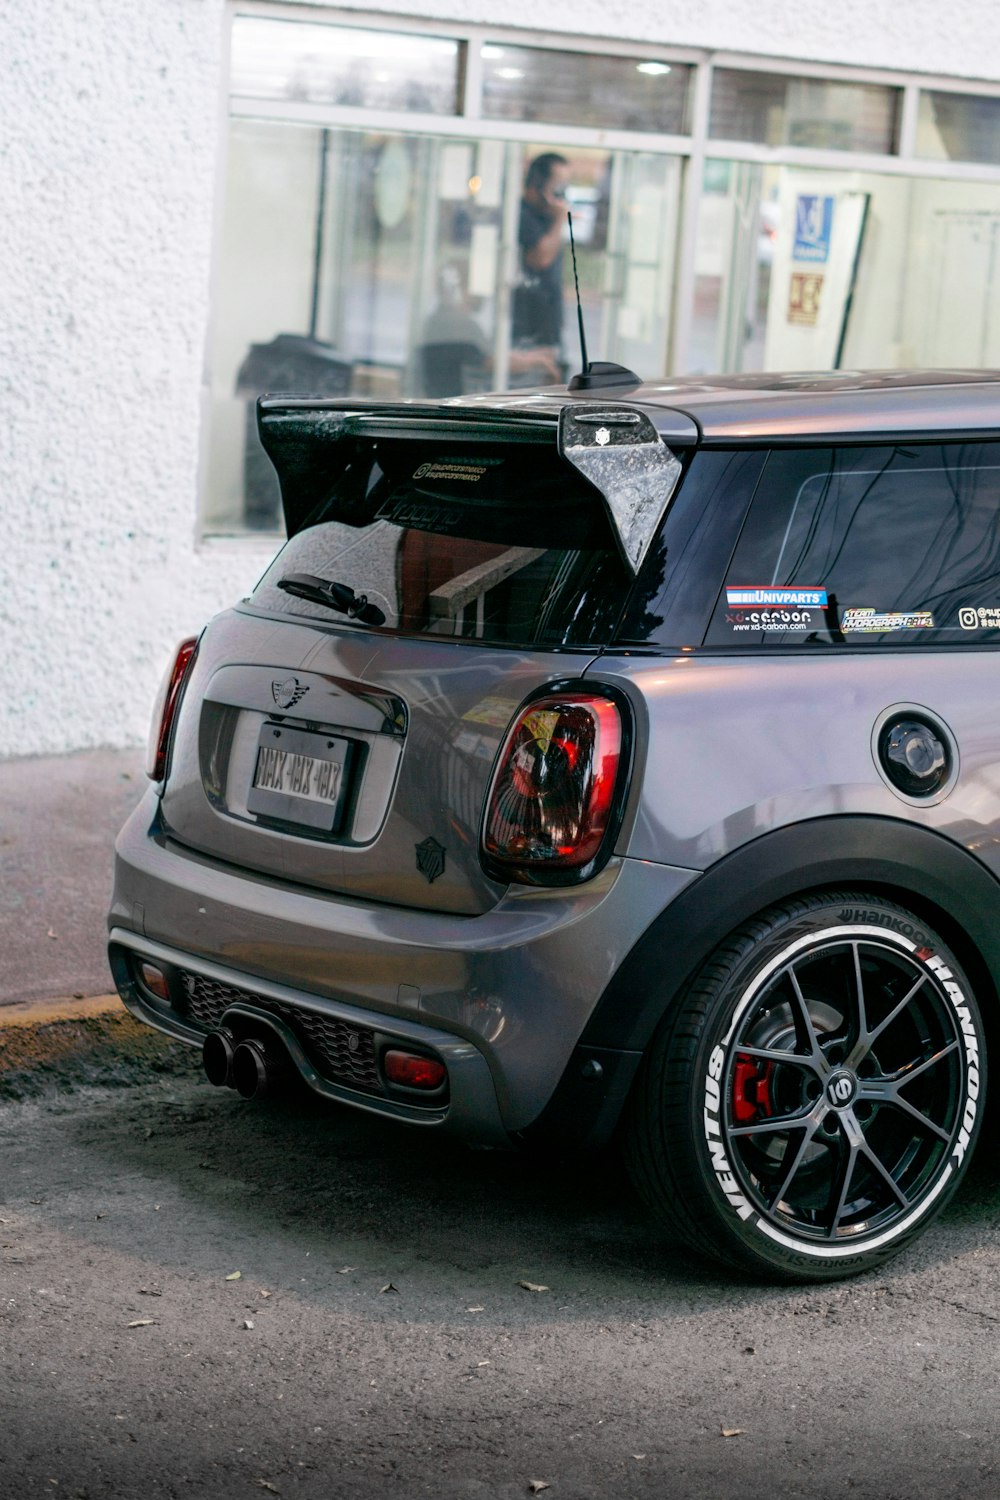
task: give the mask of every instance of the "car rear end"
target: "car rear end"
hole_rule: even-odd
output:
[[[557,402],[503,410],[357,407],[275,400],[262,405],[262,435],[281,477],[289,540],[252,594],[183,646],[169,673],[151,737],[151,790],[118,839],[109,955],[122,998],[143,1019],[203,1049],[209,1077],[253,1095],[294,1067],[317,1092],[417,1124],[447,1126],[474,1140],[501,1141],[537,1122],[569,1068],[611,1119],[639,1055],[576,1047],[587,1020],[623,957],[692,873],[624,858],[634,807],[634,766],[644,753],[642,701],[600,679],[600,655],[613,636],[683,464],[639,410],[611,403],[561,412]]]

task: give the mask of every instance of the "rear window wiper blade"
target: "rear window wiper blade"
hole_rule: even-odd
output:
[[[386,617],[383,611],[368,601],[366,594],[357,594],[348,585],[303,573],[293,573],[278,580],[277,587],[287,593],[333,609],[365,624],[380,625],[385,623]]]

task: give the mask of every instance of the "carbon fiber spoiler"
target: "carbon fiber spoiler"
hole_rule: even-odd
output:
[[[464,442],[557,443],[559,454],[601,495],[624,562],[634,574],[639,570],[673,496],[682,467],[675,448],[694,446],[699,436],[695,423],[682,412],[657,410],[655,415],[668,430],[669,446],[648,411],[621,401],[583,402],[545,393],[522,404],[506,404],[500,396],[496,406],[449,403],[420,404],[266,395],[257,400],[257,420],[261,442],[277,472],[288,537],[306,528],[346,467],[349,449],[341,440],[348,437],[439,438]]]

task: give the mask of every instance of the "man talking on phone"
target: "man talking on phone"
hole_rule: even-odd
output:
[[[563,314],[562,254],[563,232],[567,221],[566,194],[570,173],[568,159],[554,152],[546,152],[533,159],[527,168],[519,218],[520,281],[513,294],[512,315],[512,342],[515,349],[541,349],[557,362],[560,356]]]

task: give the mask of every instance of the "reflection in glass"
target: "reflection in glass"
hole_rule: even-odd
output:
[[[787,145],[806,148],[891,153],[896,149],[897,120],[901,90],[885,86],[733,69],[716,69],[713,76],[710,135],[717,139],[750,141],[770,145]]]
[[[460,44],[455,41],[418,35],[365,30],[310,23],[238,16],[232,25],[231,86],[234,95],[303,101],[388,110],[456,114],[458,106]]]
[[[687,366],[690,373],[825,369],[836,363],[848,370],[916,367],[991,368],[1000,360],[1000,183],[900,176],[866,171],[711,160],[706,163],[698,214],[695,293]],[[799,231],[803,206],[823,206],[821,220],[828,230],[813,247]],[[818,317],[806,319],[800,290],[808,282],[818,291]],[[868,200],[863,233],[856,232],[860,199]]]
[[[1000,97],[975,96],[937,91],[924,91],[920,93],[917,128],[916,154],[924,158],[961,161],[995,165],[1000,161]]]
[[[347,586],[382,611],[386,631],[472,639],[516,647],[582,645],[607,640],[628,585],[599,496],[561,463],[554,444],[477,443],[472,453],[458,440],[400,437],[391,440],[345,437],[327,447],[331,493],[275,560],[254,591],[253,604],[270,612],[329,620],[330,610],[279,585],[289,574],[306,573]],[[297,450],[310,442],[308,432],[299,431],[288,444]],[[325,440],[311,439],[322,450]]]
[[[483,82],[483,113],[485,117],[670,134],[687,134],[690,66],[680,63],[490,44],[482,48]]]
[[[714,160],[705,163],[702,194],[699,202],[695,268],[695,292],[688,366],[693,373],[762,369],[772,266],[782,230],[778,190],[780,169],[755,163]]]
[[[505,164],[504,148],[488,143],[235,119],[231,128],[218,297],[212,347],[212,420],[205,513],[208,530],[279,529],[280,509],[275,476],[257,441],[253,404],[261,392],[367,395],[394,401],[408,395],[438,396],[483,389],[491,383]]]

